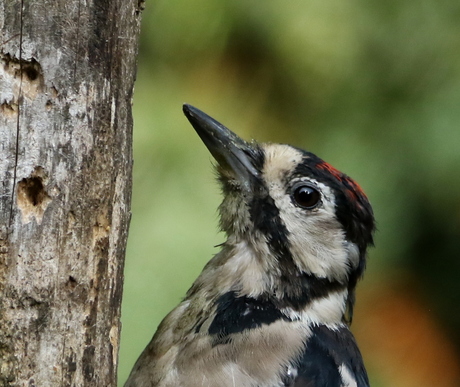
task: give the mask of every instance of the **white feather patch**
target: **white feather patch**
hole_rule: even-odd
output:
[[[342,290],[342,291],[331,293],[326,297],[317,299],[308,304],[307,308],[300,312],[292,310],[290,307],[283,310],[283,313],[293,320],[300,320],[306,323],[310,326],[323,324],[332,329],[343,326],[342,319],[346,306],[346,302],[348,294],[348,290]]]
[[[357,383],[356,380],[348,368],[348,367],[343,364],[339,367],[339,371],[343,382],[342,387],[357,387]]]
[[[268,187],[270,195],[273,199],[279,211],[281,219],[289,232],[289,239],[292,255],[298,267],[308,273],[314,274],[319,277],[346,281],[351,264],[355,265],[355,257],[353,253],[353,262],[349,261],[350,248],[345,238],[342,226],[335,217],[335,198],[331,189],[324,184],[308,177],[299,178],[292,181],[286,187],[286,178],[302,160],[303,154],[288,145],[264,145],[266,155],[263,176]],[[321,204],[316,208],[309,210],[295,205],[292,200],[290,189],[292,185],[302,181],[316,187],[321,194]]]

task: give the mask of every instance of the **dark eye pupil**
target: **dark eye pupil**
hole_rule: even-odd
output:
[[[320,200],[320,196],[319,192],[315,189],[311,187],[307,186],[302,186],[297,188],[294,192],[294,199],[299,206],[307,208],[313,208],[318,204]]]

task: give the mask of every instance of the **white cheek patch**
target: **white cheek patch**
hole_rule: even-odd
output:
[[[317,186],[322,194],[321,205],[317,208],[310,210],[296,206],[292,201],[291,196],[285,192],[285,187],[280,184],[273,184],[270,189],[270,193],[280,211],[280,216],[289,233],[288,237],[293,257],[300,269],[319,277],[345,281],[350,268],[347,245],[342,227],[335,216],[334,196],[331,190],[325,185],[312,179],[303,179]]]
[[[280,216],[289,233],[288,237],[290,244],[291,252],[296,263],[301,270],[319,277],[346,281],[350,267],[356,266],[356,255],[351,245],[346,241],[342,227],[335,216],[334,194],[329,187],[313,179],[299,178],[299,181],[307,181],[315,185],[321,192],[321,204],[318,208],[311,210],[301,208],[293,204],[290,193],[286,191],[286,176],[290,174],[303,159],[303,153],[287,145],[271,144],[264,145],[265,155],[265,162],[263,172],[263,177],[267,185],[270,194],[279,210]],[[350,258],[348,253],[352,253]]]

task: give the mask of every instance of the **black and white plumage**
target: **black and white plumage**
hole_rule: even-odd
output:
[[[125,386],[136,387],[235,387],[367,387],[369,383],[360,353],[348,326],[353,310],[355,286],[364,271],[367,247],[373,243],[374,220],[371,207],[361,188],[352,180],[313,154],[287,145],[247,143],[215,120],[192,106],[184,105],[185,114],[218,163],[217,169],[225,198],[220,207],[220,225],[228,237],[220,252],[207,264],[182,301],[162,322],[153,338],[136,363]]]

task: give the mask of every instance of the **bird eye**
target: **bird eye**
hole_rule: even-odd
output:
[[[320,193],[316,189],[306,185],[302,185],[294,189],[293,195],[293,199],[294,199],[297,205],[304,208],[311,209],[317,206],[320,201],[321,197]]]

